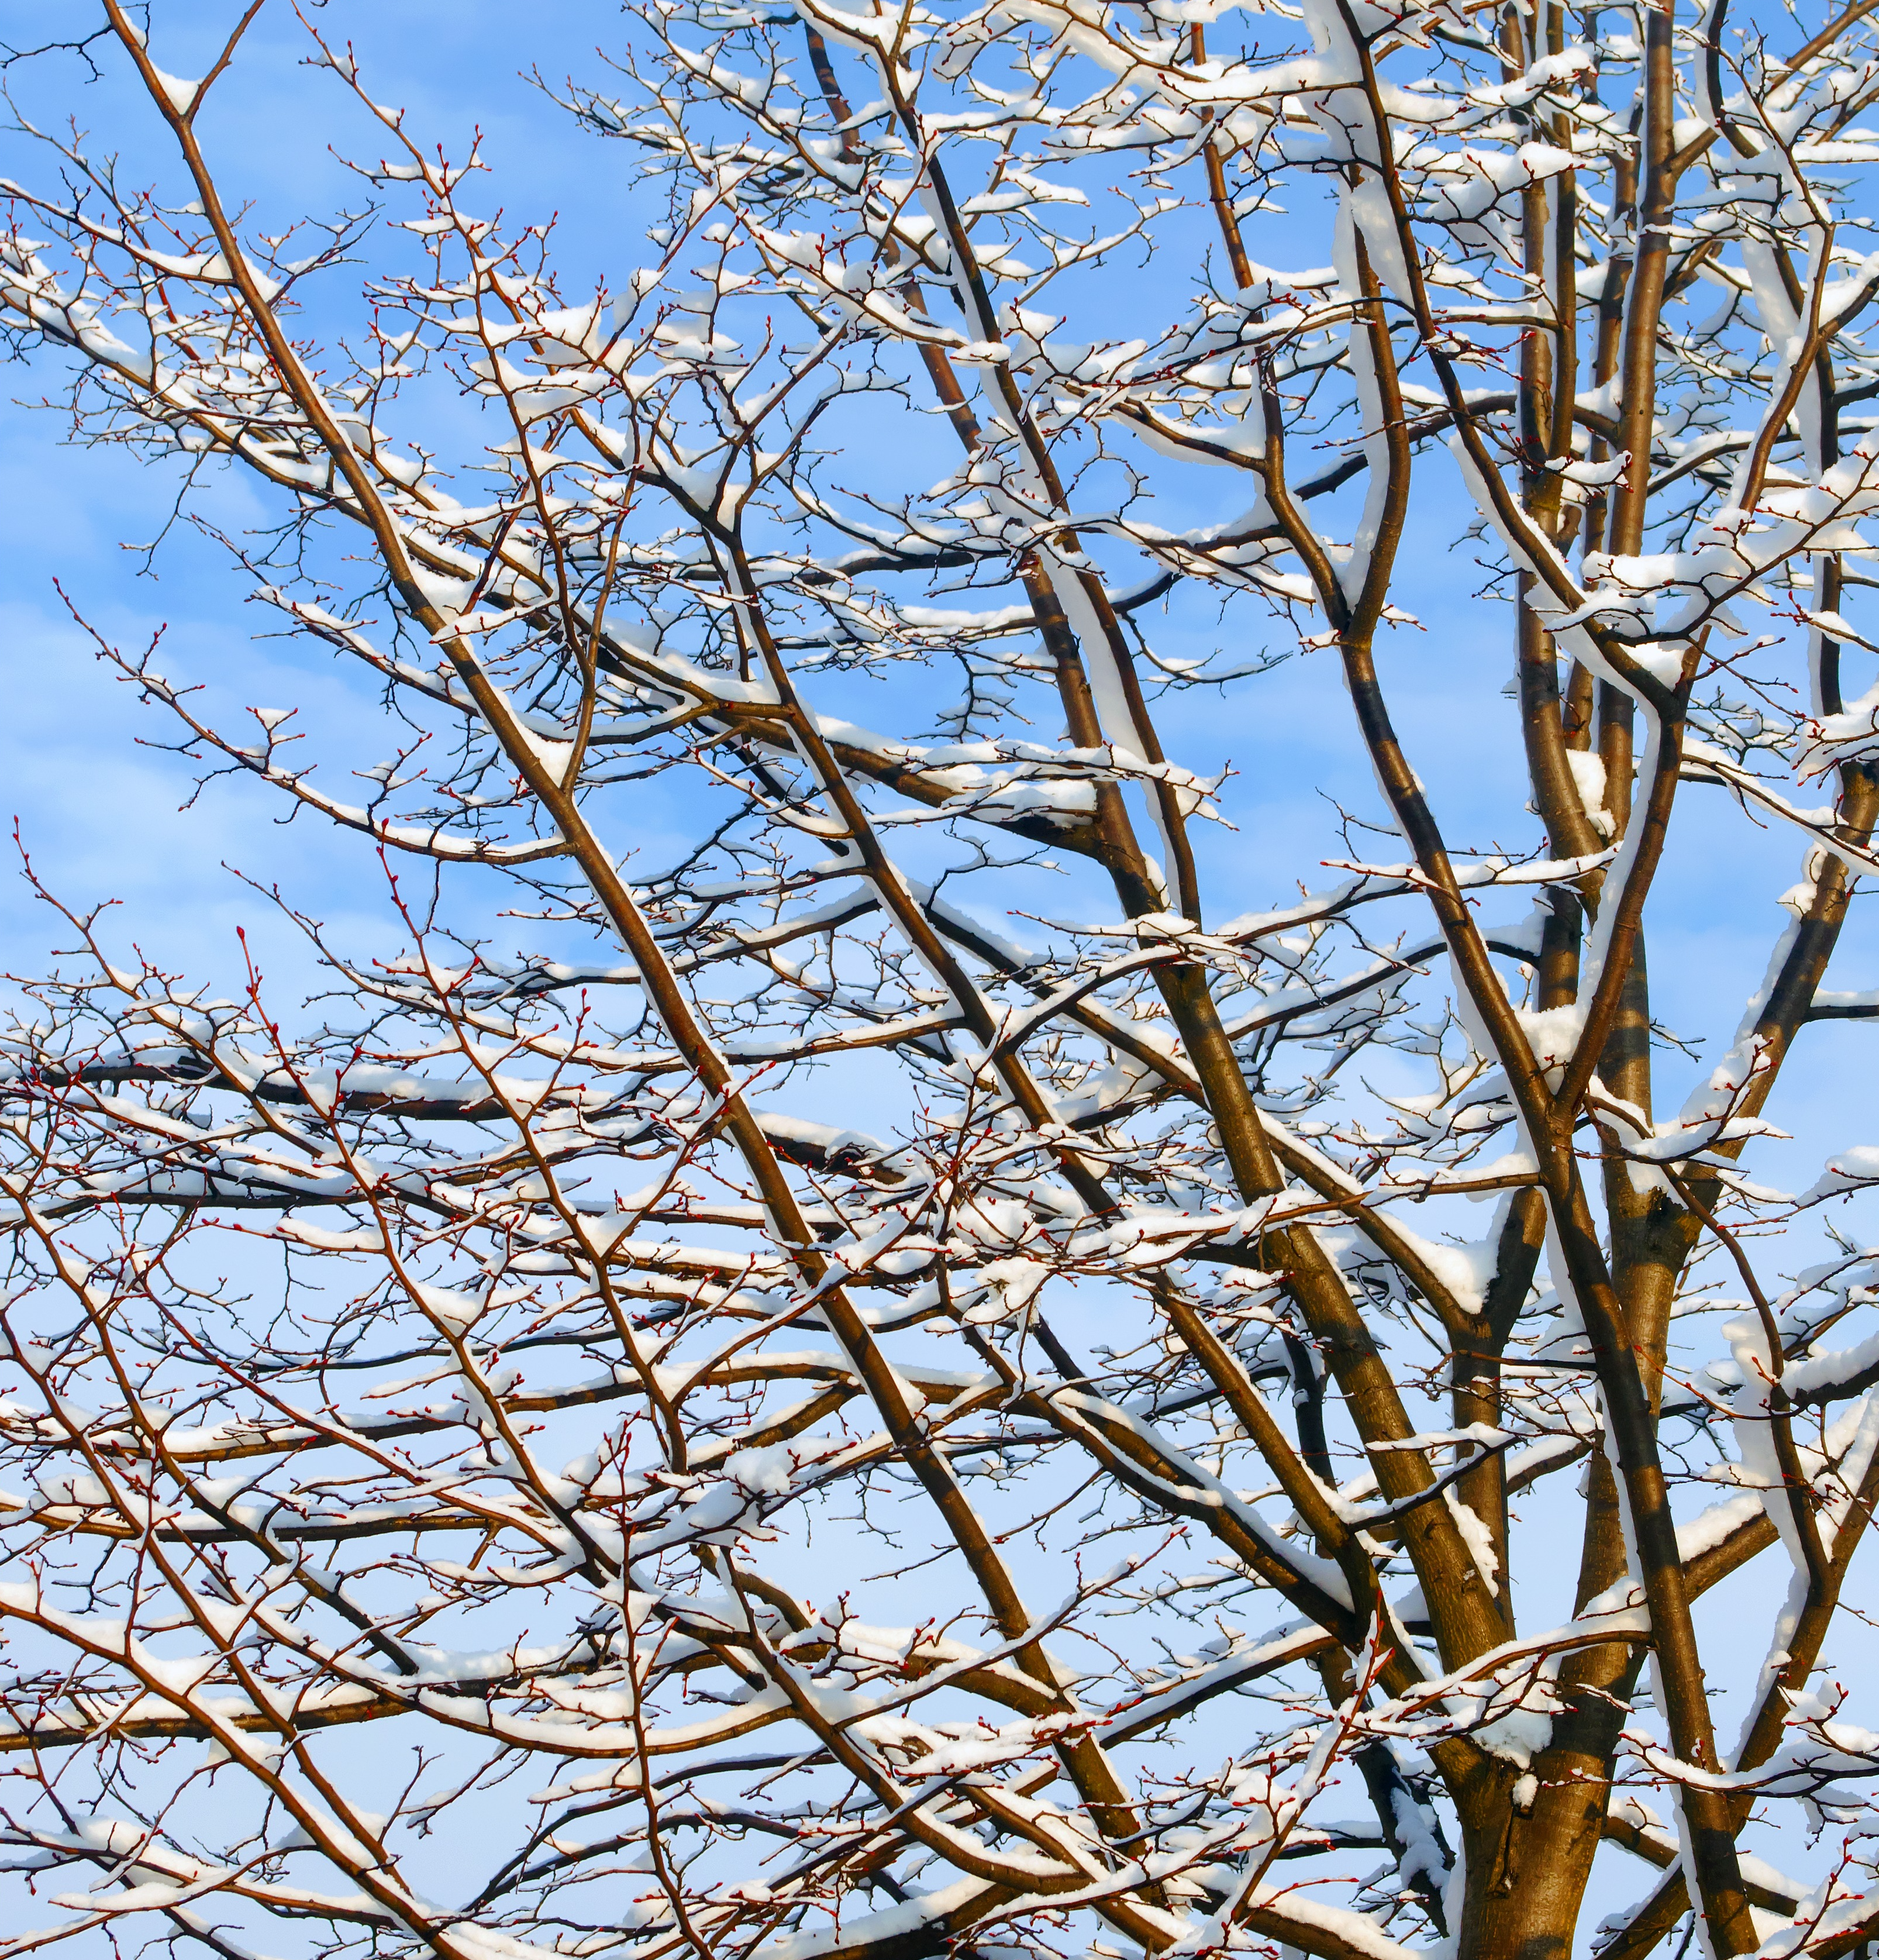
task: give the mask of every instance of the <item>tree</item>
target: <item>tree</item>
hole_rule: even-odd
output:
[[[654,262],[595,294],[558,281],[550,227],[489,218],[478,150],[386,107],[342,37],[310,17],[305,111],[364,181],[359,208],[264,234],[216,116],[244,88],[256,0],[200,80],[165,72],[165,29],[108,0],[96,31],[12,69],[56,94],[87,63],[135,82],[163,159],[148,189],[82,136],[18,123],[37,158],[0,240],[0,307],[25,358],[72,379],[73,430],[196,485],[229,469],[260,486],[274,527],[222,539],[246,594],[380,690],[367,800],[348,803],[298,750],[292,708],[223,726],[185,679],[97,636],[207,774],[243,772],[382,859],[400,941],[362,954],[277,891],[332,984],[291,1017],[251,972],[231,995],[126,954],[108,921],[60,892],[74,963],[20,987],[4,1073],[8,1478],[0,1842],[56,1918],[7,1954],[75,1939],[251,1952],[758,1955],[1267,1952],[1547,1958],[1573,1946],[1601,1846],[1646,1885],[1599,1950],[1640,1960],[1692,1909],[1705,1952],[1846,1954],[1872,1938],[1874,1738],[1839,1719],[1850,1573],[1879,1484],[1879,1261],[1839,1222],[1879,1157],[1843,1153],[1797,1198],[1760,1182],[1750,1153],[1784,1069],[1823,1069],[1879,996],[1824,987],[1879,811],[1879,690],[1858,696],[1863,521],[1879,508],[1862,190],[1879,66],[1868,0],[1807,23],[1536,0],[761,7],[701,0],[634,6],[586,80],[536,84],[638,188]],[[1645,959],[1678,837],[1755,822],[1792,835],[1803,866],[1761,987],[1702,1063],[1662,1058]],[[1363,756],[1307,858],[1219,825],[1252,800],[1168,752],[1156,726],[1197,696],[1242,729],[1295,653]],[[1507,657],[1423,753],[1393,721],[1442,665],[1407,629],[1416,526],[1434,523],[1486,569],[1467,616]],[[1766,1627],[1738,1741],[1710,1707],[1741,1614],[1712,1589],[1759,1558]],[[1473,844],[1437,815],[1511,752],[1521,792]]]

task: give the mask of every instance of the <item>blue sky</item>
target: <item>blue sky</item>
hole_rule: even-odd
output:
[[[178,478],[120,448],[72,448],[59,410],[24,405],[60,391],[60,362],[46,356],[0,371],[0,562],[6,711],[0,718],[0,817],[16,815],[43,877],[74,906],[122,899],[113,928],[176,967],[227,986],[240,972],[235,928],[246,928],[285,991],[307,975],[304,950],[231,867],[383,950],[383,880],[366,845],[307,816],[283,826],[278,803],[246,780],[219,780],[190,805],[189,765],[145,743],[170,739],[164,721],[91,656],[57,588],[109,639],[132,649],[162,632],[164,671],[201,682],[220,715],[294,702],[336,772],[377,757],[346,753],[357,728],[379,722],[370,689],[322,650],[281,638],[221,550],[170,519]],[[623,44],[617,11],[564,0],[520,16],[513,6],[413,0],[377,8],[335,0],[308,18],[361,59],[368,91],[460,157],[481,132],[481,205],[518,221],[556,217],[555,253],[571,297],[602,280],[615,291],[651,255],[629,148],[583,134],[520,71],[606,81],[597,48]],[[1201,832],[1216,919],[1334,880],[1321,861],[1343,854],[1327,796],[1372,814],[1378,804],[1331,654],[1297,656],[1257,680],[1169,699],[1159,712],[1170,752],[1201,774],[1234,765],[1221,802],[1234,828]],[[1512,666],[1508,609],[1477,594],[1484,578],[1440,460],[1421,478],[1397,600],[1423,622],[1386,640],[1382,666],[1401,731],[1458,845],[1531,845],[1512,705],[1499,692]],[[1718,1058],[1784,921],[1776,902],[1799,874],[1798,842],[1750,822],[1709,791],[1685,795],[1651,921],[1653,984],[1659,1018]],[[361,201],[363,188],[329,150],[373,161],[383,142],[332,78],[305,67],[311,42],[288,7],[265,8],[200,126],[228,194],[253,200],[257,225]],[[1771,1112],[1798,1140],[1769,1151],[1767,1176],[1798,1189],[1825,1152],[1863,1139],[1868,1029],[1844,1024],[1812,1031]],[[20,110],[48,123],[68,112],[123,152],[126,180],[141,183],[173,167],[115,68],[91,85],[73,59],[55,56],[12,71]],[[1149,626],[1166,652],[1287,645],[1286,627],[1245,607],[1222,621],[1196,603]],[[233,8],[194,4],[159,9],[153,49],[171,73],[200,73]],[[1250,223],[1248,247],[1263,263],[1310,265],[1329,256],[1308,202]],[[0,881],[0,925],[14,971],[33,971],[61,932],[11,878]],[[657,862],[695,816],[657,783],[634,791],[628,810],[642,864]],[[1176,522],[1217,520],[1247,501],[1222,473],[1198,472],[1166,486]],[[210,479],[198,506],[234,534],[279,515],[244,479],[227,473]],[[1101,295],[1105,328],[1168,303],[1168,282],[1154,265],[1130,267]],[[1879,977],[1879,943],[1861,903],[1836,966],[1835,984],[1857,988]],[[46,33],[45,8],[0,5],[0,39],[21,46]],[[0,172],[45,183],[45,154],[16,137],[0,146]],[[1700,1070],[1671,1055],[1659,1061],[1660,1106],[1678,1105]],[[356,278],[345,271],[326,277],[329,323],[354,318]],[[475,453],[469,412],[432,397],[424,412]],[[823,709],[869,720],[829,676],[812,683]],[[892,473],[905,457],[867,450],[863,422],[853,467]],[[1061,912],[1035,880],[1009,902]],[[76,3],[56,10],[62,33],[92,17]],[[132,549],[169,528],[155,558]]]
[[[141,934],[194,963],[254,908],[219,869],[223,859],[325,905],[358,901],[360,847],[303,820],[284,830],[250,786],[221,783],[186,813],[187,765],[135,743],[163,737],[157,720],[90,657],[53,582],[110,638],[129,648],[164,630],[165,671],[227,683],[231,702],[311,696],[306,713],[344,719],[358,682],[326,660],[273,638],[220,552],[176,526],[153,563],[124,546],[154,538],[169,522],[176,479],[119,450],[69,448],[59,411],[21,405],[59,390],[58,361],[0,369],[0,495],[9,517],[0,537],[8,709],[0,726],[0,773],[38,863],[73,899],[122,896]],[[474,127],[491,167],[485,202],[517,217],[557,215],[556,254],[572,291],[602,278],[615,288],[648,255],[627,150],[583,135],[518,72],[605,78],[596,45],[619,46],[615,10],[568,1],[533,9],[419,0],[372,8],[335,2],[309,14],[322,32],[359,54],[371,90],[460,154]],[[1209,839],[1219,867],[1220,916],[1272,900],[1337,847],[1319,790],[1375,807],[1331,663],[1322,655],[1299,659],[1255,682],[1169,703],[1162,711],[1171,743],[1195,768],[1238,768],[1225,801],[1238,833]],[[1472,597],[1482,577],[1451,504],[1420,498],[1403,598],[1428,630],[1398,632],[1385,651],[1394,709],[1458,841],[1485,844],[1518,811],[1511,703],[1490,730],[1472,711],[1467,768],[1452,767],[1457,708],[1493,695],[1509,667],[1506,611]],[[310,43],[289,8],[267,8],[203,123],[206,146],[227,180],[268,218],[359,201],[362,188],[327,153],[328,142],[361,157],[379,151],[335,86],[301,66]],[[1752,985],[1799,853],[1730,811],[1690,803],[1679,842],[1680,888],[1658,924],[1668,1019],[1714,1023],[1722,988]],[[121,142],[129,180],[155,174],[148,115],[129,114],[114,78],[87,88],[69,60],[14,72],[24,110],[73,110],[94,132],[93,148]],[[229,8],[195,5],[158,10],[156,52],[173,73],[199,73]],[[1248,227],[1254,256],[1280,264],[1327,256],[1304,212]],[[1263,628],[1250,612],[1217,628],[1197,609],[1156,632],[1163,647],[1182,651]],[[266,520],[270,511],[239,478],[215,482],[208,508],[232,531]],[[17,46],[46,33],[47,8],[0,5],[0,39]],[[0,170],[43,182],[45,164],[16,138],[0,153]],[[32,908],[0,894],[9,944],[35,943]],[[1238,495],[1216,475],[1177,495],[1202,519],[1208,498]],[[1159,303],[1153,279],[1129,279],[1125,300]],[[1693,984],[1673,945],[1704,948]],[[56,9],[65,33],[91,10],[75,4]]]
[[[177,758],[138,743],[167,739],[165,724],[92,657],[54,582],[110,639],[134,648],[162,630],[166,672],[203,680],[227,710],[298,701],[314,733],[344,745],[349,723],[376,714],[358,679],[322,653],[275,638],[218,550],[179,527],[150,570],[125,544],[154,539],[170,520],[175,479],[123,450],[69,448],[59,412],[20,405],[59,387],[56,359],[8,368],[0,412],[0,817],[16,814],[43,876],[74,906],[121,899],[115,930],[168,963],[226,987],[240,975],[237,926],[249,930],[286,990],[307,975],[304,950],[227,866],[288,891],[362,945],[383,939],[383,886],[368,848],[307,817],[281,826],[278,803],[245,781],[218,781],[186,810],[192,772]],[[517,72],[533,62],[552,81],[571,68],[596,75],[595,41],[615,40],[615,14],[605,6],[332,2],[313,15],[323,31],[356,46],[373,89],[460,153],[478,126],[494,205],[535,218],[560,213],[559,252],[574,291],[601,277],[616,288],[647,255],[626,150],[583,136]],[[1231,761],[1240,772],[1223,797],[1236,828],[1207,837],[1216,915],[1222,918],[1332,880],[1319,861],[1341,851],[1323,791],[1373,811],[1375,799],[1330,654],[1298,657],[1259,681],[1171,702],[1161,718],[1170,752],[1203,774]],[[1512,708],[1498,692],[1512,665],[1506,609],[1474,597],[1482,577],[1451,502],[1419,501],[1401,599],[1426,628],[1395,634],[1383,656],[1401,731],[1459,842],[1525,846]],[[1799,874],[1800,848],[1701,790],[1685,799],[1652,922],[1652,964],[1659,1017],[1717,1058],[1784,920],[1775,902]],[[356,199],[358,188],[325,152],[329,131],[311,110],[339,92],[299,67],[306,37],[288,8],[267,11],[203,129],[227,180],[272,215]],[[1812,1031],[1770,1114],[1797,1137],[1762,1157],[1769,1180],[1800,1188],[1824,1152],[1870,1138],[1871,1032],[1845,1025]],[[66,100],[100,133],[122,129],[131,178],[151,170],[114,81],[75,91],[70,62],[21,79],[23,107]],[[21,884],[0,880],[5,966],[30,973],[62,935]],[[196,74],[221,5],[189,5],[160,14],[156,52],[171,72]],[[1879,940],[1859,906],[1836,967],[1834,985],[1879,984]],[[1300,216],[1251,237],[1254,256],[1271,262],[1322,261]],[[269,507],[232,478],[211,487],[207,506],[231,530],[267,521]],[[680,829],[685,814],[650,787],[634,812],[647,858]],[[1169,650],[1206,646],[1246,626],[1216,629],[1197,610],[1169,622]],[[0,38],[17,44],[43,32],[46,8],[0,6]],[[1661,1103],[1674,1109],[1699,1071],[1672,1055],[1660,1060]],[[26,178],[40,167],[17,141],[6,146],[0,171]]]
[[[178,525],[154,561],[124,546],[158,537],[170,522],[178,479],[119,450],[72,450],[60,412],[30,405],[59,392],[60,364],[46,358],[0,370],[0,506],[9,513],[0,542],[7,711],[0,721],[0,797],[49,880],[75,904],[122,898],[122,929],[196,972],[227,959],[237,921],[267,933],[265,911],[222,867],[281,883],[328,918],[356,905],[374,909],[368,852],[316,824],[276,825],[280,810],[248,783],[221,784],[187,813],[188,765],[136,743],[168,739],[159,720],[92,657],[54,582],[108,638],[130,648],[164,632],[165,670],[179,676],[225,679],[232,702],[310,699],[307,712],[342,721],[360,702],[352,675],[262,633],[271,624],[243,603],[249,583],[216,550]],[[557,81],[612,25],[607,10],[548,5],[519,34],[513,8],[402,0],[393,7],[326,7],[313,14],[323,30],[353,44],[391,96],[459,148],[481,126],[511,207],[574,212],[567,243],[597,268],[625,210],[614,155],[602,158],[516,72],[530,58]],[[309,110],[342,110],[340,91],[301,65],[312,45],[289,7],[267,8],[204,123],[205,144],[232,183],[269,214],[360,202],[361,187],[326,151],[360,127],[324,127]],[[125,151],[128,180],[155,178],[149,121],[114,74],[84,88],[75,62],[52,61],[14,72],[18,101],[29,115],[60,108]],[[197,74],[229,7],[193,5],[158,10],[155,50],[170,72]],[[10,878],[0,888],[0,920],[13,967],[30,967],[49,937],[44,915]],[[0,40],[18,46],[92,16],[89,6],[0,8]],[[231,531],[266,521],[271,514],[239,477],[213,484],[208,508]],[[14,138],[0,171],[40,183],[48,177],[44,153]]]

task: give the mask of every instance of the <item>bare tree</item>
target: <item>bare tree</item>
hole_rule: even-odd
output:
[[[29,169],[0,241],[0,307],[40,376],[71,375],[75,439],[129,447],[194,493],[221,466],[262,486],[274,528],[223,539],[246,597],[367,674],[392,753],[351,803],[299,747],[292,705],[231,727],[152,654],[97,641],[206,772],[243,772],[383,860],[398,942],[363,953],[276,891],[332,981],[304,1012],[138,963],[70,895],[71,962],[17,992],[3,1072],[6,1370],[0,1846],[34,1897],[0,1952],[194,1943],[218,1954],[723,1956],[1269,1952],[1550,1960],[1579,1939],[1601,1846],[1643,1893],[1599,1950],[1639,1960],[1687,1915],[1706,1953],[1840,1955],[1871,1939],[1879,1739],[1842,1720],[1849,1577],[1879,1484],[1879,1262],[1841,1223],[1879,1152],[1842,1153],[1798,1198],[1759,1182],[1748,1153],[1783,1068],[1819,1068],[1879,995],[1823,986],[1879,813],[1879,687],[1859,697],[1865,520],[1879,505],[1861,116],[1879,92],[1873,0],[1808,21],[1547,0],[1181,0],[635,4],[588,76],[533,83],[641,199],[653,261],[598,294],[563,289],[546,224],[492,218],[485,160],[386,107],[329,13],[308,16],[304,112],[358,173],[358,208],[265,233],[216,116],[243,89],[252,5],[200,80],[165,72],[165,28],[113,1],[12,74]],[[1802,864],[1762,985],[1704,1061],[1655,1055],[1645,950],[1674,828],[1785,827]],[[1195,689],[1251,727],[1266,667],[1299,654],[1365,757],[1306,861],[1215,822],[1251,800],[1168,752],[1156,718]],[[1411,511],[1449,529],[1508,663],[1426,754],[1399,742],[1375,646],[1406,615]],[[91,135],[33,120],[86,64],[132,81],[167,161],[144,189]],[[1741,1629],[1704,1597],[1754,1558],[1768,1570],[1738,1738],[1709,1704]],[[1525,797],[1470,846],[1437,817],[1509,751]]]

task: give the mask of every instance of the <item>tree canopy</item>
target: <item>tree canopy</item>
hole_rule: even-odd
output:
[[[281,213],[245,184],[262,9],[73,5],[12,57],[0,324],[81,450],[128,449],[227,558],[228,603],[355,676],[340,723],[258,699],[187,644],[90,638],[189,781],[232,775],[354,841],[387,927],[370,947],[285,887],[250,894],[304,937],[322,991],[302,1002],[205,947],[199,972],[137,955],[129,925],[30,868],[72,950],[14,982],[1,1046],[0,1860],[21,1887],[0,1957],[52,1949],[720,1960],[1305,1953],[1320,1960],[1640,1960],[1679,1927],[1711,1955],[1847,1955],[1871,1939],[1879,1739],[1858,1726],[1862,1535],[1879,1486],[1879,1254],[1859,1236],[1879,1145],[1795,1168],[1770,1102],[1795,1077],[1832,1083],[1858,1123],[1871,989],[1847,922],[1879,815],[1879,634],[1864,600],[1879,508],[1875,0],[1814,11],[1525,0],[647,0],[596,10],[585,72],[543,72],[517,11],[499,84],[584,142],[568,205],[630,212],[600,287],[566,269],[552,212],[513,208],[475,99],[408,111],[337,4],[280,18],[304,64],[268,85],[351,174],[348,202]],[[1665,1027],[1661,998],[1698,998],[1687,870],[1695,849],[1741,858],[1719,914],[1768,941],[1765,978],[1702,1029]],[[1315,818],[1280,822],[1248,752],[1281,691],[1325,745]],[[231,527],[208,491],[234,476],[265,516]]]

